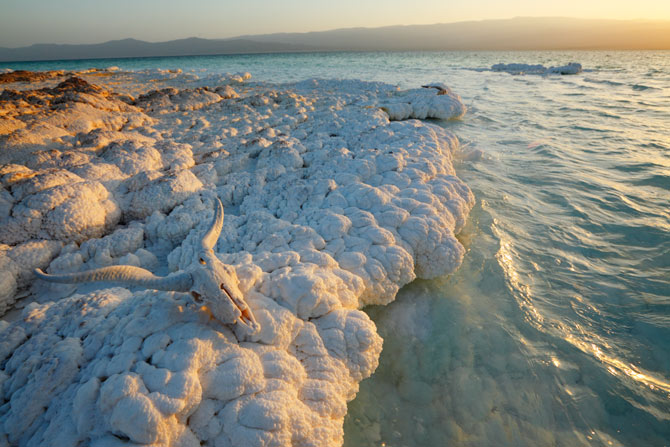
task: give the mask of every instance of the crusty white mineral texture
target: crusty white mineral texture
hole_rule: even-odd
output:
[[[80,73],[75,79],[59,73],[30,91],[8,83],[0,95],[0,251],[0,314],[12,308],[18,296],[33,296],[20,315],[0,323],[0,445],[33,446],[340,446],[343,418],[359,384],[375,370],[383,344],[372,321],[360,310],[364,305],[389,303],[401,287],[417,277],[430,278],[453,272],[460,264],[465,250],[453,235],[461,229],[474,200],[469,188],[454,175],[451,158],[458,139],[440,127],[407,118],[457,118],[466,111],[458,97],[439,84],[404,92],[380,83],[314,80],[282,85],[251,83],[248,75],[198,77],[194,75],[159,71],[128,73],[117,70]],[[242,291],[261,328],[257,333],[234,332],[185,294],[97,284],[77,285],[47,284],[29,275],[34,267],[56,274],[120,264],[140,266],[162,276],[188,266],[212,217],[216,197],[224,204],[226,219],[214,251],[222,261],[235,267]]]

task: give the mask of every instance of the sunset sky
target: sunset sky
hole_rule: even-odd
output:
[[[666,0],[564,0],[559,2],[544,0],[414,0],[341,0],[337,2],[318,0],[249,0],[234,2],[215,0],[120,0],[110,1],[88,0],[0,0],[0,47],[16,47],[39,43],[94,43],[130,37],[151,41],[162,41],[194,36],[206,38],[223,38],[246,34],[314,31],[350,27],[377,27],[386,25],[443,23],[472,20],[551,16],[618,19],[659,19],[670,20],[670,1]]]

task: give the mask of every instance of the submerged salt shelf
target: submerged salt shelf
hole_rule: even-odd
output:
[[[407,118],[456,118],[466,111],[459,98],[437,84],[404,92],[382,83],[313,80],[281,85],[250,83],[248,74],[204,79],[173,72],[122,73],[115,70],[81,73],[79,77],[42,80],[44,89],[12,84],[0,96],[3,114],[0,123],[0,220],[0,313],[13,309],[19,296],[36,300],[10,321],[0,321],[0,421],[0,445],[204,445],[341,445],[346,403],[356,395],[359,383],[376,369],[382,343],[374,325],[360,307],[392,301],[400,287],[417,277],[432,278],[457,269],[465,251],[453,235],[461,229],[474,200],[469,188],[455,176],[451,161],[459,142],[442,128]],[[164,274],[188,267],[211,220],[217,197],[225,207],[223,230],[214,249],[220,260],[235,267],[242,292],[261,328],[256,334],[223,324],[186,294],[107,285],[53,285],[34,280],[32,268],[60,274],[119,264],[133,265]]]

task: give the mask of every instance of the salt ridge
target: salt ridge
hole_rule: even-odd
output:
[[[0,313],[13,308],[17,295],[31,294],[36,298],[13,323],[0,321],[0,445],[202,445],[341,445],[346,402],[354,398],[360,382],[376,369],[382,342],[372,321],[359,308],[392,301],[400,287],[417,277],[430,278],[453,272],[460,264],[465,250],[453,235],[461,229],[474,200],[469,188],[455,176],[451,161],[459,141],[442,128],[407,118],[457,118],[466,112],[458,97],[440,86],[404,91],[382,83],[317,80],[281,85],[250,83],[248,75],[202,78],[196,75],[167,72],[86,72],[79,76],[103,87],[75,79],[42,90],[4,91],[0,131],[1,158],[0,223]],[[38,267],[58,274],[117,264],[134,265],[165,273],[187,267],[212,216],[215,197],[222,201],[227,215],[215,251],[222,261],[234,265],[245,297],[262,329],[254,335],[221,324],[190,301],[190,295],[119,287],[56,285],[35,282],[29,271]],[[166,87],[147,94],[152,85]]]

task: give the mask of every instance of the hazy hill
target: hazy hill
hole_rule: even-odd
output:
[[[514,18],[514,19],[461,22],[444,24],[341,29],[321,32],[272,34],[268,35],[242,36],[260,42],[306,43],[324,49],[351,50],[544,50],[567,49],[619,49],[623,50],[644,49],[670,49],[670,21],[632,20],[601,20],[558,18]]]
[[[196,38],[188,38],[166,42],[154,43],[132,39],[117,40],[96,44],[70,45],[50,44],[38,44],[27,47],[17,48],[0,48],[0,61],[25,61],[109,58],[199,55],[278,52],[307,51],[315,49],[306,45],[269,42],[259,42],[246,39],[238,39],[212,40]]]
[[[670,21],[634,20],[598,20],[559,18],[515,18],[515,19],[462,22],[430,25],[394,26],[378,28],[353,28],[319,32],[258,35],[212,40],[193,38],[157,43],[128,39],[88,45],[66,45],[42,44],[12,49],[0,48],[0,61],[13,61],[192,55],[309,51],[366,50],[394,51],[399,50],[544,50],[567,49],[618,49],[625,50],[648,49],[670,49]]]

